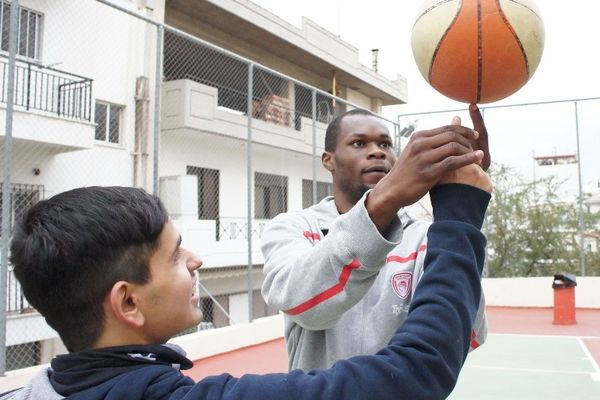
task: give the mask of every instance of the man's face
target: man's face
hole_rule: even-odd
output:
[[[344,118],[341,123],[335,150],[329,156],[329,160],[324,157],[324,163],[329,162],[331,167],[326,166],[332,173],[334,185],[343,195],[355,203],[369,189],[373,188],[389,171],[396,160],[391,137],[388,130],[378,117],[364,115],[352,115]]]
[[[140,302],[144,316],[144,329],[150,343],[164,343],[176,334],[190,327],[198,324],[202,318],[202,313],[198,306],[199,298],[196,290],[196,276],[195,271],[202,265],[202,261],[192,253],[180,246],[181,237],[175,228],[170,218],[165,225],[159,239],[159,246],[150,259],[150,266],[151,280],[141,288]]]

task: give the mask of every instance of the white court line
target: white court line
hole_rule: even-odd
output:
[[[559,338],[580,339],[578,338],[585,339],[590,339],[595,340],[600,339],[600,336],[588,336],[566,335],[562,335],[540,334],[528,334],[506,333],[488,333],[488,336],[503,336],[526,337],[530,337],[553,338]]]
[[[600,339],[600,336],[577,336],[555,335],[523,334],[495,333],[490,333],[489,336],[527,337],[559,338],[576,339],[585,355],[587,359],[590,363],[594,372],[570,371],[551,370],[531,369],[500,367],[495,367],[471,365],[464,364],[466,368],[503,370],[508,371],[530,372],[543,373],[568,374],[590,374],[593,381],[600,382],[600,368],[591,354],[582,339],[590,339],[595,340]]]
[[[556,370],[535,369],[527,368],[521,368],[499,367],[489,366],[475,365],[465,364],[464,368],[472,369],[478,369],[499,370],[513,372],[528,372],[532,373],[555,374],[564,374],[583,375],[587,375],[591,373],[588,371],[578,371]]]
[[[595,372],[591,373],[592,379],[595,381],[600,381],[600,368],[591,354],[589,350],[581,338],[577,338],[577,340]]]

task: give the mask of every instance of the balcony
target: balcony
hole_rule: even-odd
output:
[[[220,105],[224,90],[188,79],[163,82],[162,93],[163,104],[161,119],[163,133],[190,135],[207,134],[217,135],[245,141],[247,137],[248,118],[246,112]],[[288,106],[285,98],[275,95],[270,95],[254,101],[253,107],[252,136],[253,142],[286,149],[309,155],[312,154],[313,119],[295,112]],[[324,115],[324,122],[316,121],[316,133],[317,153],[320,154],[328,119]]]
[[[92,121],[92,79],[17,59],[15,67],[13,130],[15,147],[26,143],[42,145],[51,148],[56,152],[71,151],[93,147],[94,125]],[[0,110],[5,110],[8,97],[8,59],[4,56],[0,56]],[[0,124],[4,126],[6,113],[0,111]],[[0,144],[4,139],[4,131],[0,135]]]

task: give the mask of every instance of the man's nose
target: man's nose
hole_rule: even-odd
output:
[[[368,150],[368,157],[371,158],[385,158],[386,156],[386,152],[377,144],[370,144]]]

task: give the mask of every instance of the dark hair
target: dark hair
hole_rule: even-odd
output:
[[[370,111],[363,109],[353,109],[338,116],[328,125],[325,136],[325,151],[331,152],[335,151],[339,134],[341,124],[343,119],[348,116],[358,115],[377,116]]]
[[[128,187],[86,187],[64,192],[36,204],[27,211],[16,225],[11,245],[11,261],[26,298],[45,318],[48,324],[58,332],[68,350],[72,352],[86,349],[93,345],[101,334],[104,322],[103,300],[114,284],[120,280],[143,284],[150,280],[149,258],[159,245],[158,239],[168,219],[168,215],[160,199],[140,189]]]

